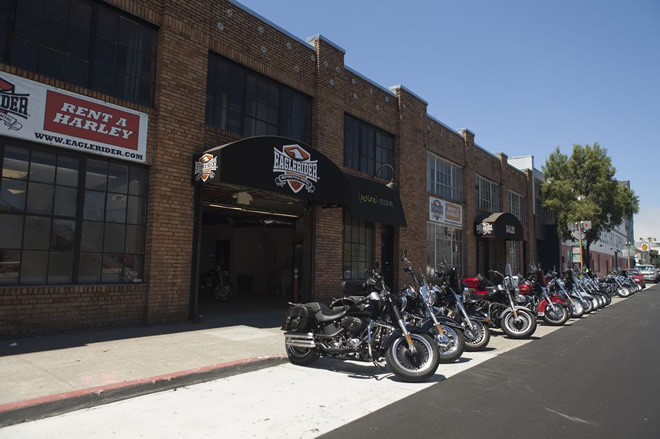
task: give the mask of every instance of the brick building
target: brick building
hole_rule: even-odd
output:
[[[320,300],[341,295],[343,281],[359,281],[375,259],[381,261],[391,284],[401,286],[399,259],[405,253],[414,264],[431,271],[446,259],[467,275],[509,262],[519,271],[535,252],[532,212],[529,194],[531,171],[522,172],[509,165],[505,154],[492,155],[476,143],[470,130],[455,131],[427,114],[427,102],[403,86],[384,88],[344,64],[344,50],[320,34],[303,41],[234,1],[113,0],[3,1],[0,12],[0,158],[3,170],[0,190],[0,335],[25,334],[193,320],[222,306],[200,291],[200,275],[216,266],[226,273],[235,293],[232,301],[278,303],[297,298]],[[20,105],[29,101],[29,111],[20,114]],[[257,172],[269,160],[273,169]]]

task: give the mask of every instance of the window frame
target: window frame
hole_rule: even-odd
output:
[[[145,283],[145,267],[148,200],[149,194],[149,169],[145,166],[126,161],[109,159],[12,139],[0,138],[0,173],[5,169],[7,147],[27,152],[27,170],[24,179],[4,176],[0,181],[0,196],[4,191],[4,185],[7,180],[25,182],[25,200],[21,209],[0,209],[0,215],[11,222],[13,215],[21,225],[19,244],[4,245],[0,250],[0,256],[10,253],[18,253],[17,275],[14,281],[0,282],[0,286],[36,286]],[[85,217],[85,195],[90,189],[87,185],[90,160],[105,163],[106,170],[126,168],[125,190],[120,186],[116,191],[106,183],[102,203],[104,208],[102,218],[90,219]],[[68,249],[57,248],[53,242],[55,234],[54,225],[56,221],[72,223],[74,228],[69,246],[71,261],[64,278],[52,280],[51,268],[62,261],[53,257]],[[120,265],[112,277],[104,267],[104,262],[112,253],[104,247],[108,225],[124,228],[120,256]],[[52,185],[52,203],[48,212],[30,212],[27,199],[30,194],[30,184]],[[31,219],[45,219],[48,223],[48,242],[33,250],[27,243],[26,235],[29,231],[27,225]],[[54,160],[53,179],[49,184],[30,178],[36,155],[52,156]],[[41,278],[26,282],[23,262],[26,252],[45,252],[46,261],[40,272]],[[87,223],[102,224],[101,247],[99,251],[89,251],[85,246],[83,234]],[[67,201],[75,200],[75,209],[65,214],[55,212],[57,191],[60,187],[66,189],[75,189],[75,195]],[[107,216],[109,196],[125,196],[124,218],[121,222]],[[91,254],[98,255],[99,265],[98,278],[87,281],[79,279],[84,277],[81,271]],[[65,163],[75,163],[76,172],[75,185],[71,179],[59,181],[61,169],[67,169]],[[131,198],[135,204],[135,215],[129,216]],[[133,232],[137,240],[129,242],[129,229]],[[139,186],[136,192],[135,183]]]
[[[427,191],[432,194],[461,203],[463,200],[463,168],[429,151],[427,154]],[[448,176],[448,182],[437,181],[441,171],[443,176]],[[442,164],[449,172],[442,172],[439,168],[438,164]],[[445,181],[447,178],[443,178]]]
[[[477,174],[476,177],[476,203],[477,209],[490,212],[497,212],[500,208],[500,193],[499,184],[483,177]],[[483,188],[489,188],[487,198],[483,193]]]
[[[374,231],[374,224],[367,221],[353,219],[349,211],[345,209],[343,210],[342,245],[342,274],[341,276],[343,280],[362,280],[366,279],[366,270],[372,267],[374,259],[374,244],[375,240]],[[354,248],[357,244],[358,248],[358,255],[356,260]],[[347,234],[350,234],[350,240],[347,240]],[[357,265],[356,269],[353,268]]]
[[[394,160],[395,152],[395,136],[392,134],[347,113],[344,113],[344,166],[373,176],[377,176],[386,180],[393,178],[392,172],[395,168]],[[389,169],[386,165],[390,165],[393,169]]]
[[[527,222],[526,207],[526,197],[523,195],[509,189],[509,212],[511,213],[523,223],[526,224]],[[514,210],[514,205],[517,207]],[[514,200],[516,200],[515,204],[514,204]]]
[[[465,242],[462,228],[431,222],[427,222],[427,267],[426,269],[427,275],[431,275],[439,266],[444,261],[456,268],[459,276],[462,276],[464,269]],[[438,241],[446,243],[441,247],[449,248],[448,254],[449,258],[444,254],[438,254]]]

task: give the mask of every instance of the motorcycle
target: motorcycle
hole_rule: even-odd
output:
[[[214,266],[203,274],[202,275],[200,281],[200,289],[208,294],[215,299],[221,301],[225,301],[231,297],[233,293],[233,288],[229,280],[229,275],[228,271],[224,269],[216,259],[211,254],[211,257],[214,261]]]
[[[495,276],[495,284],[490,283],[480,275],[476,278],[470,278],[462,280],[469,285],[477,284],[477,289],[471,297],[467,308],[486,314],[491,327],[500,327],[505,334],[512,338],[520,339],[529,337],[535,332],[537,325],[535,315],[528,309],[515,303],[514,297],[518,294],[519,280],[517,276],[512,276],[511,267],[507,262],[504,274],[493,270],[489,272]]]
[[[559,326],[564,325],[570,316],[568,305],[565,300],[549,293],[554,287],[555,279],[550,279],[548,284],[541,268],[532,264],[527,278],[519,286],[520,294],[516,299],[516,301],[536,313],[537,316],[542,318],[545,323],[552,326]]]
[[[382,367],[383,360],[394,375],[406,382],[419,382],[427,380],[435,373],[439,364],[438,346],[433,337],[424,329],[407,325],[402,314],[406,305],[405,297],[392,294],[379,273],[372,269],[365,284],[368,294],[360,298],[352,305],[330,306],[316,301],[304,304],[292,303],[286,314],[282,327],[285,332],[285,347],[290,363],[298,365],[309,365],[321,356],[370,362]]]
[[[404,257],[403,261],[407,266],[403,270],[411,275],[412,286],[403,289],[402,293],[408,300],[407,317],[412,324],[430,332],[435,338],[439,347],[440,363],[446,363],[454,362],[461,356],[465,348],[465,339],[462,326],[452,318],[436,314],[433,308],[437,296],[431,291],[424,275],[420,273],[421,284],[416,276],[408,259]]]

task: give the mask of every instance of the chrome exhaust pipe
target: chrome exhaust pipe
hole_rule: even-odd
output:
[[[288,346],[303,348],[316,348],[316,344],[314,341],[313,336],[310,332],[309,334],[295,334],[285,335],[285,345]]]

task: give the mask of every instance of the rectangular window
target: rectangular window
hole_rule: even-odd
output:
[[[0,285],[31,284],[65,284],[138,282],[143,278],[148,174],[145,167],[87,157],[83,155],[19,143],[0,143],[0,164],[3,168],[0,183]]]
[[[14,2],[4,1],[0,7],[0,29],[7,29],[0,37],[0,61],[34,72],[146,106],[153,105],[157,35],[157,28],[120,10],[93,0],[23,0]]]
[[[361,171],[370,175],[375,176],[376,175],[387,180],[393,178],[392,170],[394,169],[394,136],[374,126],[345,114],[344,123],[344,165],[349,168]]]
[[[455,266],[460,277],[463,273],[463,238],[461,229],[436,224],[428,222],[427,225],[427,274],[432,275],[443,263]]]
[[[511,266],[513,275],[516,275],[522,273],[520,261],[521,256],[520,251],[521,244],[520,241],[506,241],[507,250],[507,261]]]
[[[477,209],[483,210],[491,212],[495,212],[499,210],[499,185],[483,178],[477,175],[476,178],[476,191]]]
[[[362,279],[366,278],[366,270],[371,268],[373,264],[373,224],[369,222],[360,221],[352,219],[348,211],[344,210],[343,254],[343,271],[342,278],[346,280]]]
[[[278,135],[288,137],[309,143],[311,136],[311,98],[224,58],[210,52],[208,71],[206,105],[206,124],[218,128],[246,136],[269,135]]]
[[[427,191],[445,198],[457,201],[462,201],[462,168],[452,164],[428,152],[427,159]]]
[[[509,211],[515,216],[523,223],[527,223],[526,204],[525,197],[515,192],[509,190]]]

